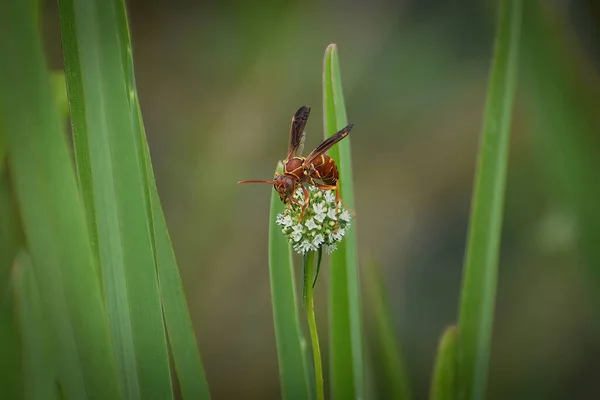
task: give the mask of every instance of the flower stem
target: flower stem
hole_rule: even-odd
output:
[[[322,368],[322,364],[315,316],[314,307],[314,294],[313,281],[315,258],[315,251],[308,251],[304,258],[304,269],[305,275],[303,280],[305,293],[305,306],[310,333],[312,346],[317,396],[317,400],[324,400],[324,386]]]

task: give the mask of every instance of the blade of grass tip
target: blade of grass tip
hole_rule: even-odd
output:
[[[83,93],[83,103],[71,104],[72,120],[79,119],[88,139],[95,216],[97,225],[99,250],[109,318],[114,339],[120,374],[123,378],[125,390],[129,398],[144,398],[149,397],[172,398],[172,391],[168,351],[151,229],[146,178],[138,142],[138,133],[134,128],[137,116],[131,113],[129,92],[123,64],[123,38],[119,29],[118,8],[120,4],[115,1],[59,0],[65,65],[74,67],[72,72],[66,71],[70,101]],[[79,106],[79,112],[73,113],[74,106]]]
[[[157,189],[154,175],[136,87],[131,44],[127,16],[124,1],[116,0],[117,22],[119,30],[122,60],[133,121],[133,128],[136,133],[137,143],[141,155],[140,166],[144,177],[147,211],[157,268],[162,305],[169,342],[179,385],[184,399],[209,399],[210,395],[193,328],[182,283]]]
[[[66,139],[63,133],[43,54],[41,41],[28,2],[9,1],[0,3],[0,52],[11,63],[0,63],[0,129],[5,134],[9,164],[27,244],[39,279],[41,296],[47,307],[55,337],[58,342],[57,363],[60,369],[65,398],[120,398],[120,394],[110,339],[98,280],[94,270],[94,260]]]
[[[458,348],[458,332],[456,326],[450,326],[445,331],[440,341],[438,349],[430,394],[430,400],[452,400],[456,399],[457,390],[456,383],[457,358]]]
[[[315,251],[308,251],[303,258],[303,274],[304,290],[306,294],[304,308],[306,312],[311,338],[311,342],[313,353],[313,359],[316,387],[316,396],[317,400],[324,400],[324,386],[321,355],[318,335],[315,314],[314,300],[313,279],[315,272]]]
[[[21,252],[15,263],[14,285],[19,324],[23,344],[22,352],[24,383],[24,398],[33,400],[60,399],[58,381],[54,351],[55,338],[53,333],[50,329],[47,310],[40,296],[35,277],[35,272],[29,254]]]
[[[380,269],[378,264],[374,263],[370,267],[364,270],[365,280],[370,307],[371,315],[374,320],[371,325],[375,335],[375,348],[372,349],[382,362],[381,368],[383,373],[378,374],[378,380],[380,385],[384,390],[384,397],[391,399],[411,399],[410,384],[401,354],[400,348],[396,340],[396,334],[393,325],[392,318]]]
[[[330,369],[332,398],[364,398],[364,376],[358,267],[358,258],[356,236],[356,223],[355,221],[336,250],[331,256],[330,321]],[[325,51],[323,81],[324,129],[325,138],[347,125],[347,120],[336,45],[332,44]],[[329,151],[329,155],[337,162],[339,170],[341,198],[352,212],[355,206],[353,190],[350,140],[349,136]]]
[[[517,66],[522,5],[520,0],[506,0],[501,3],[495,48],[489,85],[472,204],[461,296],[459,323],[460,336],[459,341],[459,398],[480,399],[484,397],[487,379],[494,310],[502,220],[507,168],[511,117],[516,84]]]
[[[271,190],[269,233],[269,269],[273,314],[282,397],[286,399],[304,399],[313,398],[309,388],[310,378],[308,364],[302,344],[305,343],[302,333],[299,316],[291,245],[281,232],[281,228],[276,222],[277,215],[285,212],[285,207],[275,190]],[[279,163],[276,170],[281,173],[283,172],[283,165]]]

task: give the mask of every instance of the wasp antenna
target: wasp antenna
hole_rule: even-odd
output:
[[[274,181],[262,180],[244,180],[242,181],[238,181],[238,184],[255,183],[261,183],[272,184],[276,183]]]

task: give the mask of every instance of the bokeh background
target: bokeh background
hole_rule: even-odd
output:
[[[456,321],[472,186],[495,30],[496,2],[430,0],[261,2],[176,0],[171,2],[128,0],[137,82],[158,185],[179,264],[211,393],[215,399],[263,399],[280,397],[267,261],[269,185],[237,186],[238,179],[270,179],[277,161],[285,156],[291,115],[301,104],[312,106],[305,149],[314,148],[322,139],[321,68],[326,45],[337,42],[349,120],[357,125],[351,135],[355,177],[357,221],[361,269],[380,264],[397,338],[408,369],[415,398],[427,397],[437,342],[444,328]],[[524,20],[520,78],[513,125],[489,390],[490,399],[588,399],[600,397],[600,338],[596,312],[598,260],[594,181],[600,156],[596,142],[600,116],[598,81],[600,8],[595,1],[536,1],[541,12],[535,21],[550,28],[542,31],[529,19]],[[54,68],[62,68],[56,4],[48,0],[42,10],[49,63]],[[327,353],[327,290],[329,277],[326,264],[317,288],[317,310],[323,350]],[[372,392],[377,393],[378,359],[370,357]],[[369,303],[364,304],[366,340],[371,341]]]

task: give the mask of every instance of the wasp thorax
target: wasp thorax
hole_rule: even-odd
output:
[[[284,173],[295,177],[300,180],[304,174],[304,158],[300,157],[293,157],[286,161],[284,168]]]

